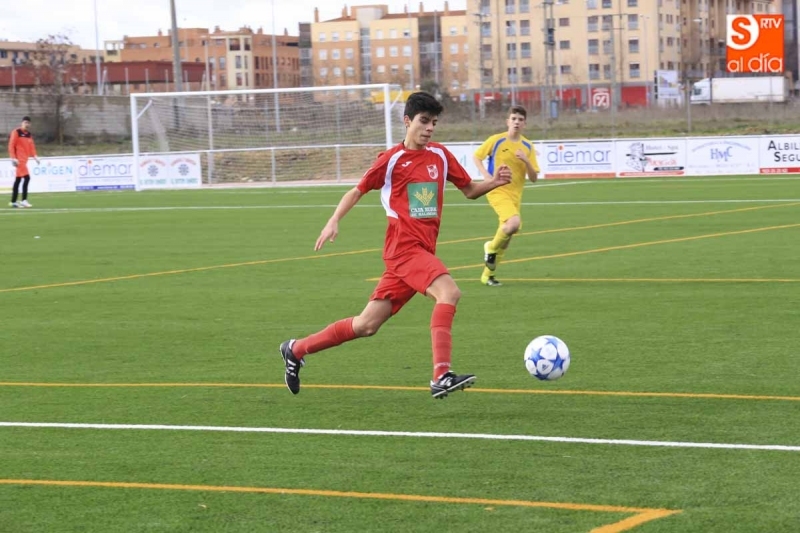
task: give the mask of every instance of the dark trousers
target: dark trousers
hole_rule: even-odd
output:
[[[20,183],[22,182],[22,201],[26,200],[28,195],[28,188],[31,176],[27,175],[22,177],[16,177],[13,187],[12,196],[12,203],[16,202],[19,194]]]

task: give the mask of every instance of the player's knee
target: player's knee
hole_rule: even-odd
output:
[[[455,285],[451,288],[449,288],[442,293],[436,303],[444,303],[456,306],[461,297],[461,292],[459,288]]]
[[[512,235],[518,232],[521,226],[521,222],[519,218],[514,217],[506,221],[504,225],[504,232],[508,235]]]
[[[355,333],[360,337],[369,337],[375,335],[381,327],[381,324],[375,323],[363,323],[358,329],[354,328]]]

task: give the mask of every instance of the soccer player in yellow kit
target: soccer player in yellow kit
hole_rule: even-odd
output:
[[[484,260],[485,266],[481,278],[483,284],[489,286],[501,286],[500,282],[494,278],[494,273],[508,246],[513,235],[521,229],[520,210],[526,175],[531,182],[536,182],[540,170],[538,164],[532,142],[521,134],[526,124],[526,109],[521,106],[511,106],[506,123],[508,128],[507,132],[490,136],[478,149],[473,156],[474,161],[485,179],[491,179],[497,165],[507,165],[512,170],[512,182],[507,186],[493,190],[485,196],[499,217],[499,226],[493,239],[484,243]],[[483,163],[488,158],[488,165]]]

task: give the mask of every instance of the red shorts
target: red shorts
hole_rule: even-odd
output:
[[[15,177],[22,177],[29,176],[29,170],[27,164],[27,159],[25,160],[19,160],[16,170]]]
[[[450,274],[440,259],[433,254],[424,250],[418,249],[407,253],[397,260],[385,261],[386,269],[372,295],[370,300],[390,300],[392,304],[392,315],[396,314],[416,293],[424,294],[433,281],[440,276]]]

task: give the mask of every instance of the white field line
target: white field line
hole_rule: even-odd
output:
[[[39,214],[107,213],[122,212],[169,211],[226,210],[294,209],[334,209],[337,204],[314,204],[292,205],[286,205],[241,205],[221,206],[217,205],[201,206],[164,206],[142,207],[56,208],[51,209],[43,208],[5,210],[0,212],[0,216],[27,216]],[[520,205],[542,207],[605,205],[611,206],[620,205],[670,205],[693,204],[755,204],[788,203],[800,202],[800,198],[786,198],[782,199],[726,199],[704,200],[672,200],[608,201],[545,202],[524,202]],[[470,202],[468,203],[447,203],[445,207],[470,207],[485,208],[485,204],[480,202]],[[380,204],[372,205],[357,205],[356,208],[382,209]]]
[[[527,441],[584,444],[660,447],[740,450],[800,452],[800,446],[786,445],[767,445],[693,442],[584,438],[499,434],[389,431],[288,428],[262,427],[196,426],[163,425],[153,424],[111,424],[63,423],[8,422],[0,422],[0,427],[68,429],[114,430],[189,431],[288,434],[348,436],[427,438],[466,439],[509,441]]]

